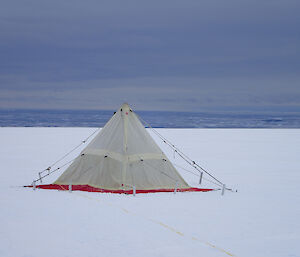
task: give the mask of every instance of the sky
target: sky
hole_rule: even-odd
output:
[[[135,109],[144,110],[190,111],[300,111],[300,0],[279,0],[221,0],[187,0],[183,1],[171,0],[150,1],[138,0],[97,0],[73,1],[49,0],[2,0],[0,11],[0,109],[116,109],[124,102],[131,104]]]

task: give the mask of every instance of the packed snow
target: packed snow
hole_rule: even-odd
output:
[[[217,256],[264,257],[300,257],[300,251],[300,203],[300,176],[299,169],[300,129],[157,129],[158,132],[170,140],[181,150],[236,192],[226,191],[223,197],[220,190],[209,192],[164,193],[128,195],[57,191],[53,190],[33,190],[21,186],[31,184],[38,172],[46,168],[91,134],[96,128],[0,128],[1,191],[0,200],[0,257],[50,257],[57,256],[76,257],[121,256],[142,257],[169,256],[175,257],[194,256],[212,257]],[[194,172],[192,168],[188,166],[157,137],[149,131],[171,161],[184,168]],[[199,177],[179,168],[181,174],[191,186],[198,186]],[[65,169],[61,169],[42,182],[51,184]],[[72,160],[84,148],[84,144],[59,164]],[[220,188],[206,180],[202,186],[209,188]]]

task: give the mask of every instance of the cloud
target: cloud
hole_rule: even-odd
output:
[[[191,109],[217,106],[280,105],[299,105],[295,96],[299,96],[300,44],[300,36],[298,30],[300,23],[298,12],[300,6],[299,1],[199,1],[189,0],[184,2],[175,0],[153,1],[75,1],[5,1],[0,8],[0,84],[1,101],[0,107],[37,108],[109,108],[114,107],[124,100],[135,102],[140,109]]]
[[[49,82],[45,83],[37,82],[31,84],[30,91],[28,85],[23,88],[13,88],[0,90],[1,94],[0,101],[0,108],[36,108],[36,106],[45,109],[107,109],[111,110],[115,109],[124,102],[130,103],[135,109],[142,110],[199,111],[212,111],[250,109],[262,109],[269,106],[273,106],[282,107],[284,111],[287,106],[296,106],[300,107],[300,101],[299,78],[289,79],[256,79],[252,78],[226,79],[210,79],[167,77],[156,78],[148,77],[143,78],[127,79],[104,79],[89,81],[67,82]]]

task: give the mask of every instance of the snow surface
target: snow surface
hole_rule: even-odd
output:
[[[94,131],[94,128],[0,128],[1,191],[0,198],[0,256],[6,257],[101,256],[130,256],[134,257],[173,256],[233,256],[256,257],[293,257],[300,256],[300,228],[299,224],[300,206],[299,171],[300,129],[158,129],[159,132],[170,140],[184,152],[212,173],[229,187],[237,189],[237,194],[227,191],[223,197],[219,191],[205,193],[201,192],[141,194],[136,196],[79,192],[67,192],[47,190],[35,190],[19,187],[31,183],[37,176],[37,172],[45,168],[67,152]],[[183,166],[178,156],[173,157],[173,153],[157,137],[153,136],[168,156],[170,160]],[[183,177],[192,185],[197,185],[198,177],[179,169]],[[84,145],[66,159],[72,159],[82,150]],[[63,170],[43,182],[51,183]],[[205,187],[216,187],[206,182]]]

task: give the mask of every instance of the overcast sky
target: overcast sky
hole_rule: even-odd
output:
[[[125,101],[140,110],[169,110],[196,111],[235,110],[250,111],[255,110],[300,111],[300,1],[278,0],[240,0],[234,1],[194,0],[165,0],[154,1],[74,0],[70,1],[52,0],[26,1],[2,0],[0,11],[0,108],[89,109],[116,109]]]

